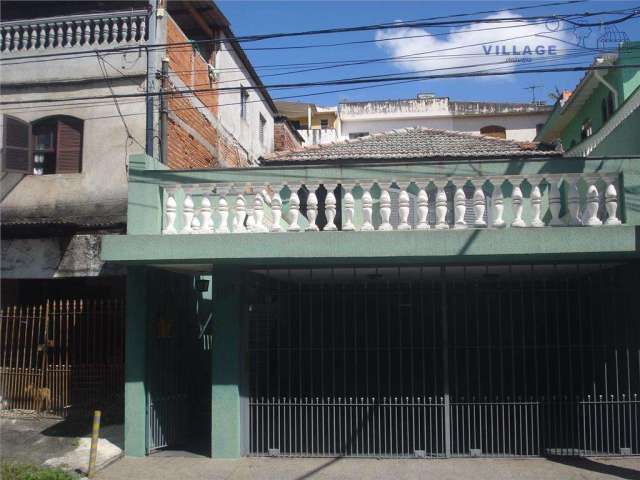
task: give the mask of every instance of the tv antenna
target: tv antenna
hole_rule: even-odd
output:
[[[536,103],[536,98],[535,93],[536,89],[545,87],[543,86],[545,85],[530,85],[532,86],[524,87],[525,90],[531,90],[532,98],[531,103],[534,104]]]

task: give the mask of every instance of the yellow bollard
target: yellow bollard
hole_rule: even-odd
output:
[[[94,413],[94,417],[93,421],[89,463],[88,472],[88,478],[92,478],[95,474],[95,468],[99,435],[101,415],[101,411],[97,409]]]

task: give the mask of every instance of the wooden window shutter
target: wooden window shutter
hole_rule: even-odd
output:
[[[28,174],[32,173],[32,165],[33,157],[31,149],[31,127],[29,123],[8,115],[3,115],[2,165],[4,171]]]
[[[56,173],[77,173],[81,171],[82,141],[83,126],[81,120],[70,118],[58,118],[57,132]]]

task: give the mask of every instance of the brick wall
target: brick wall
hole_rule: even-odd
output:
[[[178,45],[167,48],[167,55],[170,61],[170,68],[184,83],[187,87],[197,89],[204,89],[215,88],[215,83],[210,83],[207,67],[208,62],[195,49],[188,45]],[[188,42],[189,40],[170,16],[167,23],[167,43],[181,43]],[[214,91],[209,91],[205,92],[198,92],[195,94],[209,109],[212,113],[217,114],[218,94]]]
[[[275,151],[294,150],[302,148],[302,144],[301,143],[293,132],[290,123],[285,120],[276,120],[274,123],[274,147]]]
[[[197,169],[221,167],[213,152],[199,142],[187,131],[170,118],[168,126],[168,166],[173,169]]]
[[[194,96],[177,94],[168,97],[168,105],[171,118],[168,125],[168,166],[173,169],[183,169],[250,166],[250,162],[247,152],[236,139],[224,131],[223,125],[211,121],[203,112],[202,104],[218,119],[218,92],[206,91],[208,92],[196,92]],[[167,48],[171,77],[177,76],[186,88],[201,89],[215,88],[216,84],[210,82],[207,67],[207,61],[189,45],[178,45]],[[173,19],[168,16],[167,25],[167,43],[187,42],[188,39]]]

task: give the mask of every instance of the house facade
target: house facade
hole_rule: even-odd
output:
[[[212,1],[133,1],[105,2],[3,2],[0,41],[2,104],[2,199],[0,203],[2,240],[2,325],[4,349],[27,349],[19,311],[42,306],[40,313],[46,317],[47,301],[57,301],[55,315],[73,312],[84,315],[94,315],[86,310],[86,299],[116,299],[123,305],[126,288],[126,269],[103,262],[99,254],[103,235],[127,233],[129,155],[145,153],[170,169],[234,168],[255,165],[259,157],[273,152],[275,106],[238,43],[230,39],[233,35],[228,21]],[[237,107],[241,95],[218,95],[215,87],[221,82],[246,88],[242,110]],[[22,409],[30,403],[23,388],[2,383],[2,398],[19,398]],[[29,365],[1,364],[1,368],[29,368],[48,364],[37,354],[29,360],[15,354]],[[123,306],[109,314],[114,328],[122,330]],[[66,348],[56,339],[55,351],[48,354],[51,360]],[[82,301],[85,306],[74,309],[67,301]],[[2,381],[16,376],[5,370]],[[8,335],[15,326],[16,338]],[[183,93],[197,88],[195,95]]]
[[[638,158],[630,155],[611,158],[566,157],[551,144],[523,142],[417,127],[265,156],[261,167],[236,170],[170,171],[143,155],[132,158],[127,235],[105,237],[102,258],[128,268],[125,446],[127,455],[140,456],[203,438],[212,457],[267,456],[353,456],[425,458],[463,456],[621,455],[640,453],[636,430],[640,340],[631,291],[637,288],[637,226]],[[208,404],[208,416],[188,407],[196,402]]]
[[[293,126],[302,137],[305,144],[309,145],[330,143],[340,138],[338,111],[336,107],[325,107],[310,103],[290,101],[277,101],[276,104],[281,114],[287,117]]]
[[[535,140],[546,141],[559,141],[568,155],[585,156],[636,154],[640,151],[640,140],[635,133],[640,116],[640,74],[636,68],[619,68],[634,63],[635,56],[634,52],[638,47],[638,42],[630,42],[621,45],[616,53],[612,53],[596,58],[593,63],[598,69],[587,72],[572,92],[568,92],[557,101],[549,118]]]

